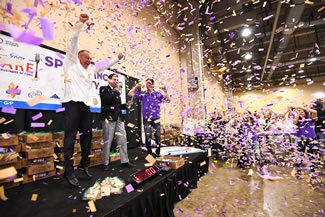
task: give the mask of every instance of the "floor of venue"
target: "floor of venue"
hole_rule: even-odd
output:
[[[255,169],[252,177],[247,176],[248,169],[241,169],[237,168],[235,163],[227,163],[210,159],[209,173],[200,178],[197,189],[195,189],[183,200],[175,204],[174,212],[176,217],[192,217],[201,216],[205,217],[226,216],[244,216],[283,217],[306,216],[325,216],[325,190],[324,186],[325,180],[324,176],[321,177],[320,183],[312,185],[308,177],[297,179],[292,170],[284,167],[274,166],[269,166],[268,169],[274,176],[282,177],[283,179],[274,181],[262,179],[257,173]]]

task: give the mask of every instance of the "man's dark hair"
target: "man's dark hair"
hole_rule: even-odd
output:
[[[85,50],[81,50],[78,52],[78,56],[83,54],[85,52],[91,53],[89,52],[91,51]]]
[[[152,82],[152,84],[154,84],[154,80],[150,78],[146,79],[147,82],[148,80]]]
[[[116,73],[113,73],[109,75],[108,78],[111,79],[115,76],[119,77],[118,76]]]

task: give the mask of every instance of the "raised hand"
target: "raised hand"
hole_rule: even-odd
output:
[[[89,16],[86,14],[80,14],[79,21],[80,19],[80,22],[84,23],[89,20]]]
[[[141,83],[137,83],[136,86],[136,88],[141,88],[142,84],[141,86]]]
[[[124,56],[124,54],[120,53],[118,56],[119,60],[121,60]]]
[[[160,89],[165,92],[167,92],[167,90],[166,86],[161,86]]]

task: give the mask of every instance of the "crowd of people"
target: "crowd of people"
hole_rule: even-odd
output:
[[[213,112],[209,121],[208,126],[209,131],[214,134],[214,149],[218,158],[229,162],[229,159],[236,159],[238,168],[249,167],[248,175],[253,175],[253,164],[259,169],[269,163],[283,166],[294,167],[296,176],[301,178],[308,171],[312,178],[318,177],[322,164],[322,156],[324,156],[325,130],[325,99],[317,99],[311,106],[293,107],[288,106],[287,110],[278,114],[269,109],[263,109],[259,111],[239,113],[226,111],[220,112]]]

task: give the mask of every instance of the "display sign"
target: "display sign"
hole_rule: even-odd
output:
[[[0,82],[0,107],[11,107],[23,109],[31,109],[54,110],[61,108],[61,100],[64,95],[64,71],[63,73],[64,54],[44,47],[36,46],[15,41],[14,39],[4,34],[0,34],[0,73],[1,77]],[[114,72],[105,69],[102,73],[93,74],[92,85],[93,96],[97,99],[98,104],[91,108],[91,112],[100,112],[100,103],[99,90],[100,86],[107,86],[108,82],[108,75]],[[126,104],[125,76],[119,73],[119,80],[122,86],[121,91],[121,98],[122,104]],[[33,106],[27,103],[33,99],[44,95],[47,99]]]
[[[138,183],[138,184],[142,182],[159,173],[161,169],[154,165],[152,166],[151,166],[141,171],[135,173],[131,175],[132,179],[137,183]]]

